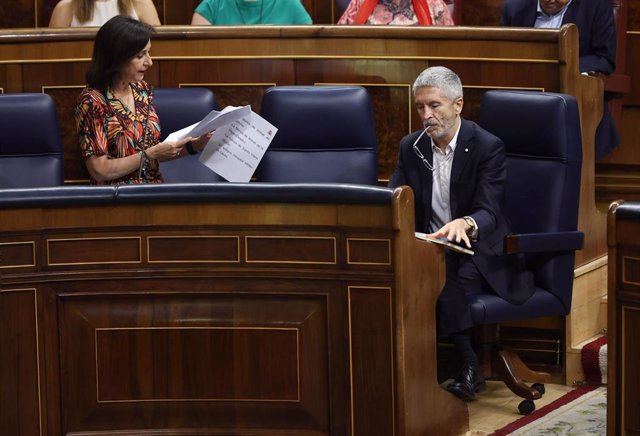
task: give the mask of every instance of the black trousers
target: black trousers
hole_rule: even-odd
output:
[[[604,111],[601,120],[597,127],[595,135],[595,156],[596,160],[605,156],[618,146],[620,142],[620,137],[616,127],[615,122],[610,112],[608,104],[609,98],[605,92]]]
[[[469,255],[447,251],[445,255],[446,267],[446,282],[436,306],[437,328],[437,336],[446,336],[466,330],[473,326],[469,305],[467,301],[467,295],[488,291],[490,287],[474,263]]]

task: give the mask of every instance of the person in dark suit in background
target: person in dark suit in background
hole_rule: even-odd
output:
[[[501,25],[506,26],[544,28],[558,28],[564,24],[571,23],[576,24],[579,30],[579,66],[581,73],[593,75],[598,73],[610,75],[615,69],[616,39],[616,33],[611,0],[504,0],[501,18]],[[606,103],[608,99],[605,94],[605,107],[602,119],[596,131],[596,159],[603,157],[614,149],[621,141]]]
[[[521,304],[531,296],[534,290],[532,274],[525,269],[523,257],[503,255],[503,242],[510,229],[503,212],[504,191],[506,174],[505,149],[502,141],[473,122],[465,120],[460,116],[463,106],[463,93],[461,81],[454,72],[444,67],[432,67],[423,71],[413,84],[415,103],[425,128],[402,138],[397,166],[389,183],[389,187],[410,186],[415,196],[416,230],[435,238],[445,237],[449,240],[464,244],[476,251],[474,256],[447,250],[445,255],[446,265],[446,282],[436,307],[438,336],[449,336],[462,358],[463,367],[447,389],[460,398],[470,400],[475,398],[475,393],[485,389],[485,381],[480,373],[478,359],[471,343],[470,329],[473,325],[466,297],[467,293],[490,290],[513,304]]]

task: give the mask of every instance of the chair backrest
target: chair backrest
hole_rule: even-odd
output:
[[[342,183],[377,184],[377,144],[370,97],[364,88],[357,86],[281,86],[268,89],[262,99],[261,115],[279,129],[254,175],[258,181],[273,182]]]
[[[505,212],[511,224],[513,232],[517,234],[577,231],[582,155],[581,131],[577,102],[573,96],[561,94],[519,91],[488,91],[482,101],[480,121],[482,127],[504,140],[507,154],[507,176],[505,194]],[[570,306],[574,264],[574,252],[529,254],[527,261],[534,274],[536,286],[550,292],[560,299],[568,312]]]
[[[0,188],[30,188],[59,186],[63,184],[63,158],[60,132],[56,107],[52,98],[48,94],[26,93],[0,94],[0,169]]]
[[[185,127],[198,122],[212,110],[217,108],[216,100],[212,91],[206,88],[187,87],[183,88],[155,88],[153,101],[161,126],[161,140],[163,140],[171,133]],[[192,155],[161,163],[161,170],[166,183],[203,183],[224,181],[224,179],[199,162],[198,155]]]

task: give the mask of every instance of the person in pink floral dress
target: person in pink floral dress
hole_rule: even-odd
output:
[[[345,11],[338,22],[338,24],[396,25],[432,25],[443,26],[454,25],[449,9],[443,0],[351,0]]]

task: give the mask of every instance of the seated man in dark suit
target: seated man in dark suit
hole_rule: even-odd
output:
[[[571,23],[576,24],[579,30],[579,54],[580,72],[587,74],[601,73],[609,75],[615,70],[616,34],[611,0],[504,0],[501,19],[501,25],[506,26],[546,28],[557,28],[564,24]],[[596,131],[596,159],[605,156],[619,144],[620,139],[605,101],[605,107],[602,119]]]
[[[413,189],[415,197],[416,230],[464,244],[476,251],[473,256],[448,250],[446,254],[446,282],[437,304],[437,328],[439,336],[448,336],[462,357],[463,367],[447,389],[462,399],[470,400],[485,387],[477,356],[471,345],[470,330],[473,325],[465,294],[489,289],[510,302],[518,304],[527,300],[533,292],[533,275],[524,269],[524,258],[503,255],[503,239],[511,231],[503,213],[504,187],[506,175],[505,148],[502,141],[472,122],[462,118],[463,94],[461,81],[453,71],[443,67],[431,67],[422,72],[413,85],[416,106],[425,128],[403,138],[396,169],[389,183],[391,187],[407,185]]]

